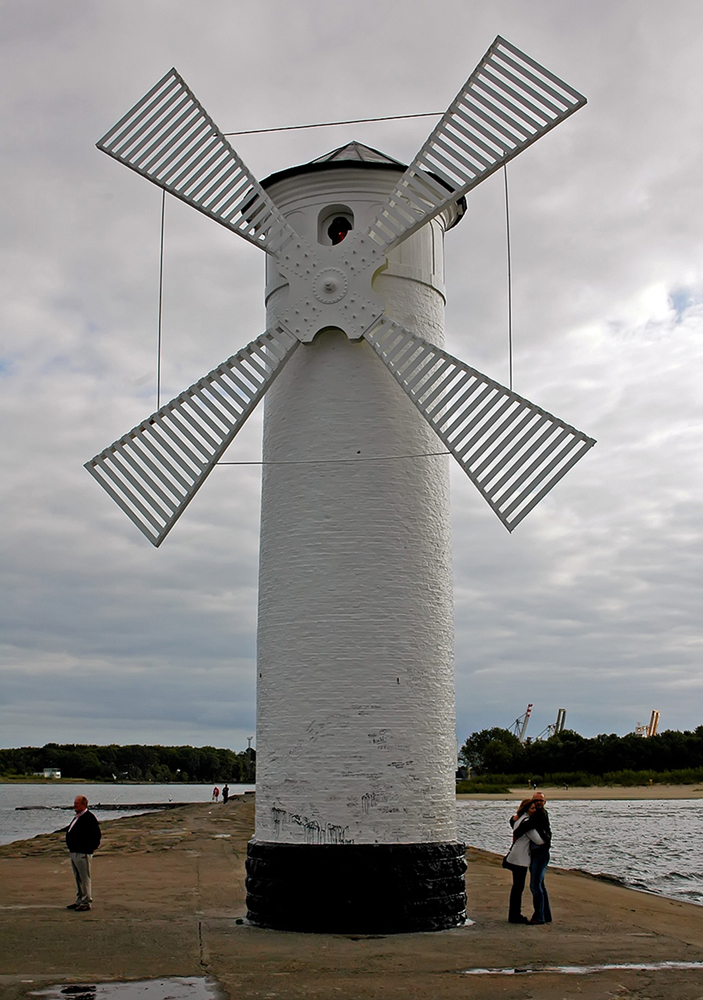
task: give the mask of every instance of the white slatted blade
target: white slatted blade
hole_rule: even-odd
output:
[[[85,467],[153,544],[158,547],[300,342],[279,325],[266,332],[197,382],[87,463]]]
[[[490,48],[402,177],[369,230],[369,234],[381,249],[389,249],[410,235],[543,135],[585,104],[585,97],[498,35]]]
[[[387,319],[380,317],[364,335],[509,531],[517,525],[595,443],[593,439],[474,369]]]
[[[98,148],[252,243],[274,254],[296,236],[269,197],[221,133],[175,69],[171,69],[121,120],[97,142]]]

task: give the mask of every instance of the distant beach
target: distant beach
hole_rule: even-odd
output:
[[[547,786],[541,789],[550,800],[616,800],[639,799],[646,800],[669,799],[694,799],[703,798],[703,785],[677,785],[655,784],[651,786],[617,786],[553,787]],[[483,793],[457,794],[457,800],[493,800],[522,799],[533,795],[533,788],[511,788],[509,793]]]

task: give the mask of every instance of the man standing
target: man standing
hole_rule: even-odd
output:
[[[536,807],[532,823],[533,828],[538,832],[543,841],[543,845],[531,844],[530,867],[530,888],[533,896],[534,912],[529,924],[543,924],[552,922],[552,917],[547,889],[544,883],[545,872],[550,859],[551,831],[548,814],[545,808],[546,800],[544,794],[540,792],[534,792],[532,801]]]
[[[88,799],[84,796],[76,796],[74,803],[75,815],[66,832],[66,842],[69,852],[77,889],[76,902],[68,905],[67,909],[81,912],[90,910],[92,901],[91,892],[91,869],[92,855],[101,842],[101,832],[97,819],[88,809]]]

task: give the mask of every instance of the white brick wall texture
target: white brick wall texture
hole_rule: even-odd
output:
[[[456,840],[454,771],[456,764],[453,658],[453,610],[447,457],[410,457],[444,450],[440,442],[368,344],[332,330],[319,334],[312,344],[301,346],[265,397],[264,463],[263,475],[258,640],[256,839],[284,843],[424,843]],[[377,277],[375,286],[390,316],[434,343],[443,343],[442,243],[445,219],[423,229],[390,256],[388,270]],[[270,193],[299,232],[315,242],[319,213],[328,205],[341,203],[353,210],[356,229],[371,220],[397,175],[383,170],[338,169],[280,180]],[[270,321],[285,297],[286,286],[271,266],[266,290]]]

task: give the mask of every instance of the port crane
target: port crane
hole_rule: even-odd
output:
[[[524,713],[515,720],[513,724],[508,729],[519,739],[520,743],[524,743],[526,738],[526,732],[533,706],[533,704],[529,703]]]
[[[649,724],[645,725],[638,723],[635,729],[635,733],[645,738],[648,738],[657,735],[660,713],[658,710],[652,710]]]
[[[552,736],[560,733],[565,729],[566,709],[560,708],[557,715],[556,722],[548,725],[536,738],[537,740],[544,739],[548,739]]]

